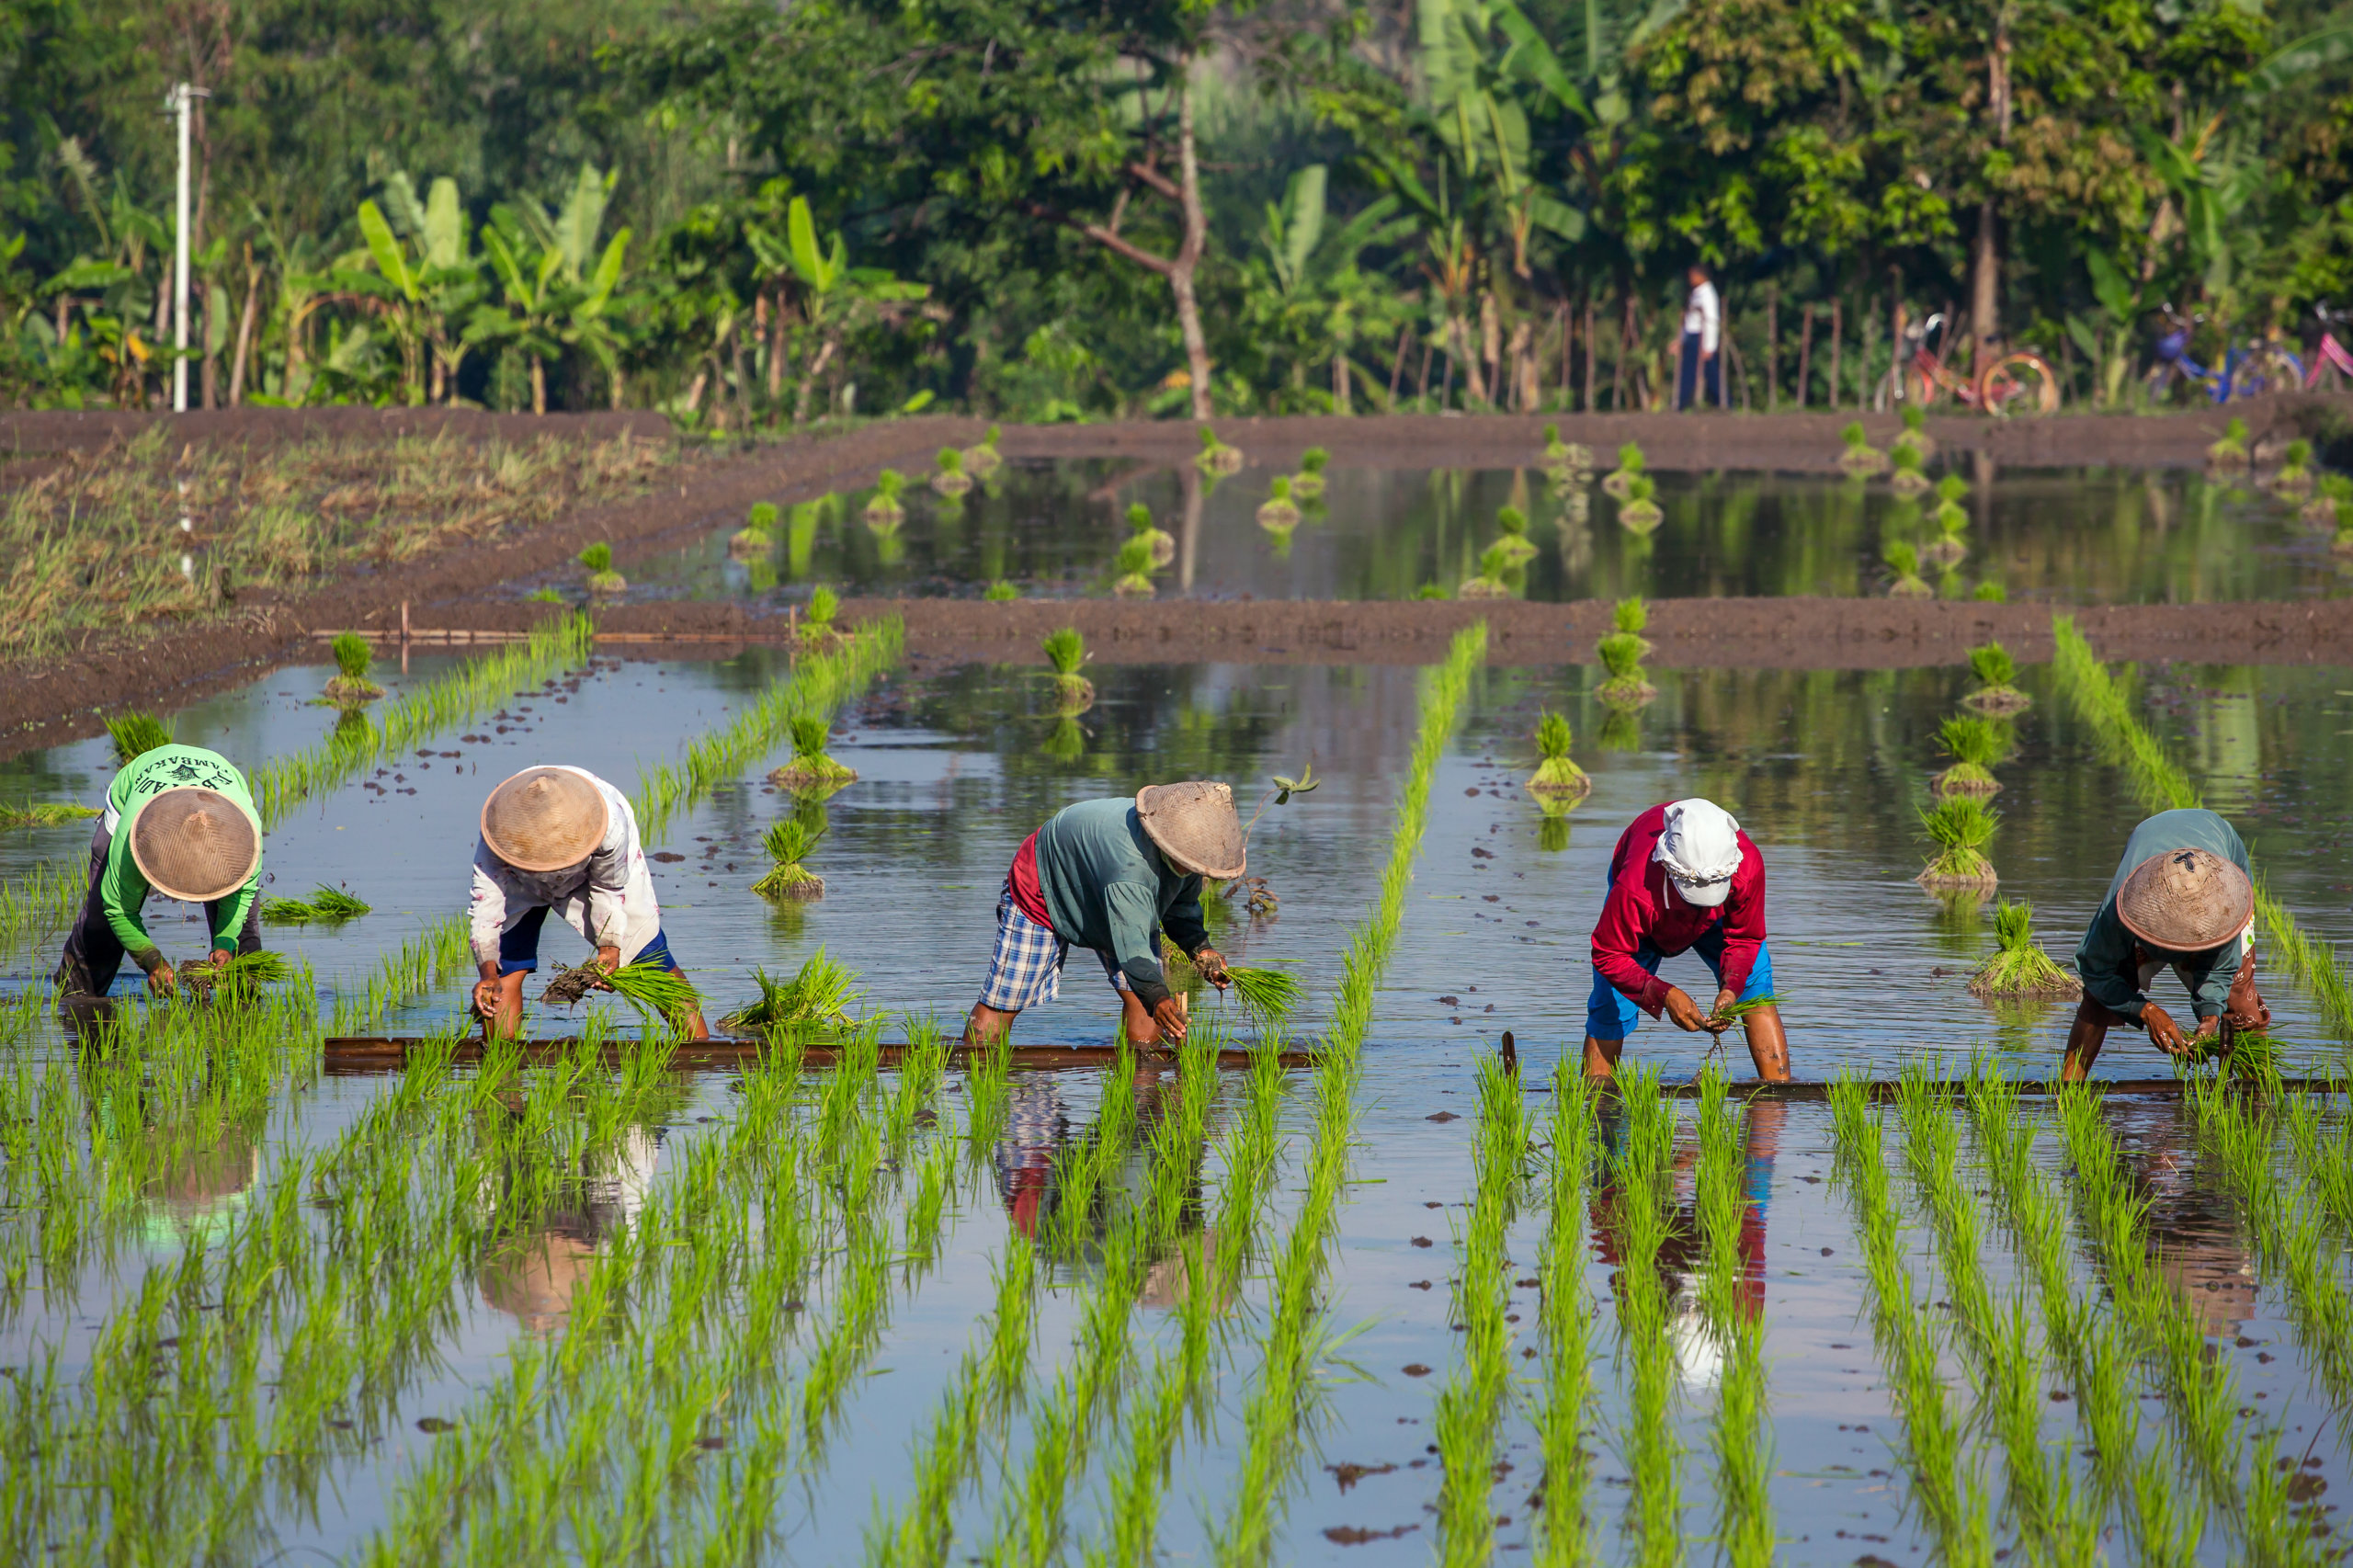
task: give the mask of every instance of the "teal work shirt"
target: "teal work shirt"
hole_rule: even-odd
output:
[[[1041,892],[1057,937],[1112,956],[1140,1002],[1149,1010],[1170,994],[1160,959],[1159,934],[1163,929],[1189,958],[1208,943],[1200,903],[1201,877],[1171,869],[1143,830],[1131,798],[1111,798],[1075,803],[1054,815],[1037,832],[1035,850]]]
[[[170,744],[144,753],[119,770],[108,790],[105,821],[111,836],[98,886],[100,908],[116,937],[141,970],[152,971],[164,959],[143,926],[142,908],[153,887],[138,866],[131,848],[132,824],[147,801],[169,789],[197,787],[216,790],[235,803],[253,823],[257,838],[262,827],[243,774],[220,755],[196,746]],[[211,939],[215,948],[233,949],[261,883],[258,859],[252,879],[217,904]]]
[[[2149,999],[2140,985],[2141,953],[2175,967],[2191,994],[2194,1013],[2200,1022],[2222,1015],[2242,951],[2237,935],[2208,951],[2183,953],[2147,948],[2123,923],[2116,911],[2117,895],[2129,874],[2145,860],[2171,850],[2191,848],[2209,851],[2253,875],[2246,846],[2221,815],[2205,809],[2175,809],[2144,819],[2131,835],[2106,897],[2084,935],[2075,959],[2086,995],[2123,1017],[2138,1021]]]

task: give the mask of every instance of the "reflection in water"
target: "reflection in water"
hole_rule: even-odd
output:
[[[1681,1381],[1688,1390],[1711,1389],[1719,1379],[1727,1346],[1705,1310],[1708,1245],[1698,1222],[1696,1182],[1699,1156],[1697,1127],[1679,1123],[1672,1160],[1667,1224],[1654,1260],[1657,1276],[1669,1302],[1670,1330]],[[1740,1313],[1753,1321],[1764,1311],[1767,1218],[1774,1165],[1789,1108],[1782,1103],[1760,1101],[1741,1110],[1743,1207],[1736,1251],[1740,1261],[1736,1297]],[[1623,1302],[1624,1204],[1654,1200],[1655,1195],[1631,1192],[1620,1185],[1625,1133],[1622,1103],[1613,1094],[1601,1100],[1598,1126],[1603,1157],[1590,1210],[1596,1255],[1611,1268],[1611,1293]]]
[[[662,1129],[631,1126],[608,1146],[584,1152],[574,1171],[555,1181],[552,1200],[530,1203],[543,1185],[516,1159],[503,1162],[497,1190],[483,1193],[483,1224],[506,1232],[484,1257],[479,1281],[483,1300],[514,1316],[526,1332],[545,1335],[559,1329],[602,1244],[632,1221],[642,1208],[659,1165],[663,1142]]]
[[[2238,1206],[2219,1179],[2202,1168],[2194,1118],[2188,1107],[2177,1104],[2105,1108],[2134,1194],[2147,1203],[2147,1236],[2158,1276],[2176,1289],[2200,1320],[2206,1335],[2229,1342],[2254,1314],[2256,1279],[2253,1252],[2244,1233]]]

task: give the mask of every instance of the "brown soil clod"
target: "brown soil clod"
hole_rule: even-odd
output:
[[[593,991],[610,991],[612,987],[605,971],[593,961],[562,969],[542,992],[540,998],[540,1003],[570,1006],[581,1002]]]
[[[1368,1465],[1352,1462],[1343,1462],[1325,1466],[1326,1470],[1335,1475],[1341,1492],[1345,1493],[1352,1489],[1357,1483],[1368,1476],[1393,1473],[1398,1467],[1392,1462],[1375,1465]]]
[[[1365,1544],[1379,1540],[1402,1539],[1405,1535],[1419,1529],[1419,1524],[1406,1524],[1385,1529],[1375,1529],[1364,1527],[1346,1526],[1328,1527],[1321,1533],[1335,1544],[1347,1545]]]

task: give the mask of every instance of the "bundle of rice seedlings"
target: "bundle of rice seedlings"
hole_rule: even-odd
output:
[[[1489,547],[1480,557],[1478,574],[1461,584],[1456,593],[1459,597],[1468,599],[1491,599],[1510,597],[1514,592],[1507,577],[1517,564],[1501,543]]]
[[[1961,536],[1959,525],[1967,523],[1967,514],[1956,507],[1949,512],[1940,506],[1937,515],[1941,531],[1918,551],[1923,562],[1949,568],[1964,559],[1969,552],[1967,541]],[[1893,531],[1898,525],[1892,508],[1887,527]],[[1912,510],[1914,503],[1904,502],[1898,506]],[[1951,520],[1958,514],[1958,524]]]
[[[858,773],[827,756],[824,747],[830,726],[825,715],[801,712],[788,719],[787,727],[793,751],[791,761],[768,774],[769,780],[785,788],[799,790],[836,788],[855,780]]]
[[[272,897],[262,902],[260,915],[267,922],[297,924],[313,922],[338,923],[371,913],[371,905],[346,892],[321,883],[308,901],[284,897]]]
[[[1631,632],[1616,631],[1598,640],[1597,650],[1609,675],[1597,689],[1596,696],[1607,706],[1617,708],[1634,708],[1649,703],[1656,695],[1655,687],[1645,678],[1640,664],[1644,651],[1642,638]]]
[[[338,705],[358,705],[383,696],[382,688],[366,679],[373,656],[370,640],[353,631],[337,634],[330,645],[339,673],[326,683],[324,690],[328,700]]]
[[[774,863],[769,871],[753,885],[752,891],[764,897],[812,900],[824,896],[824,879],[806,869],[801,862],[824,835],[825,828],[813,826],[797,816],[783,818],[767,827],[762,840]]]
[[[1081,672],[1087,656],[1082,634],[1074,627],[1064,627],[1049,633],[1040,642],[1051,666],[1060,712],[1074,715],[1092,704],[1096,693],[1091,682]]]
[[[2300,513],[2302,521],[2315,526],[2336,526],[2339,520],[2339,508],[2353,501],[2353,477],[2333,472],[2322,472],[2315,474],[2315,494],[2302,504]]]
[[[2226,1051],[2218,1030],[2214,1036],[2189,1036],[2189,1050],[2183,1061],[2186,1065],[2212,1066],[2217,1075],[2229,1082],[2258,1089],[2277,1089],[2289,1062],[2284,1049],[2277,1038],[2264,1031],[2235,1032]]]
[[[1933,592],[1919,574],[1920,555],[1916,547],[1906,540],[1889,543],[1884,551],[1884,559],[1893,575],[1888,593],[1892,597],[1928,597]]]
[[[131,711],[105,720],[118,766],[125,766],[148,752],[174,743],[174,730],[153,715],[139,711]]]
[[[1329,452],[1318,446],[1307,448],[1302,455],[1299,471],[1291,479],[1291,493],[1299,498],[1313,498],[1322,495],[1326,486],[1324,472],[1329,460]]]
[[[1994,888],[1998,881],[1993,866],[1982,851],[2000,820],[1980,796],[1955,793],[1941,796],[1933,807],[1921,811],[1920,817],[1927,837],[1937,846],[1937,851],[1915,881],[1929,889]]]
[[[836,634],[833,622],[839,607],[839,597],[830,588],[821,585],[813,589],[810,599],[799,619],[799,633],[804,651],[818,652],[828,646]]]
[[[1892,443],[1892,449],[1909,448],[1925,459],[1934,453],[1936,443],[1925,431],[1927,414],[1925,407],[1915,403],[1908,403],[1899,411],[1903,427]]]
[[[191,960],[171,967],[175,983],[187,988],[194,994],[217,1000],[252,997],[260,985],[283,982],[292,972],[282,956],[272,951],[236,955],[217,968],[207,959]]]
[[[2005,726],[1991,718],[1974,715],[1947,717],[1940,725],[1939,741],[1945,751],[1956,760],[1935,778],[1930,786],[1932,793],[1938,795],[1953,793],[1989,795],[2002,789],[1990,771],[2006,748]]]
[[[1549,465],[1561,465],[1568,460],[1572,449],[1562,439],[1559,425],[1555,422],[1546,424],[1543,427],[1544,442],[1543,456]]]
[[[2313,478],[2310,465],[2313,449],[2310,440],[2300,437],[2289,441],[2285,449],[2281,467],[2268,480],[2270,488],[2282,494],[2302,494],[2313,487]]]
[[[1528,783],[1529,790],[1541,801],[1554,798],[1574,799],[1590,791],[1592,780],[1569,756],[1574,734],[1564,716],[1546,710],[1540,714],[1534,734],[1540,759],[1536,771]]]
[[[1647,603],[1638,595],[1615,601],[1612,611],[1613,629],[1617,631],[1640,635],[1647,629]],[[1649,652],[1649,644],[1645,642],[1644,652]]]
[[[731,536],[730,554],[742,558],[766,554],[773,546],[774,531],[779,517],[779,507],[769,501],[753,504],[747,514],[746,526]]]
[[[819,948],[790,980],[773,979],[756,967],[753,977],[761,994],[756,1002],[720,1019],[722,1028],[767,1036],[795,1030],[822,1031],[844,1028],[852,1023],[848,1011],[865,994],[855,985],[856,975]]]
[[[1654,499],[1655,481],[1651,475],[1635,474],[1628,483],[1626,498],[1618,510],[1618,521],[1622,527],[1638,533],[1647,533],[1657,527],[1663,519],[1663,510]]]
[[[1968,650],[1970,667],[1980,687],[1961,699],[1962,704],[1983,713],[2003,715],[2019,712],[2031,705],[2032,699],[2014,687],[2017,670],[2014,661],[1998,641]]]
[[[1645,472],[1646,459],[1638,443],[1629,442],[1620,446],[1618,454],[1619,467],[1602,480],[1602,489],[1615,498],[1623,501],[1630,498],[1632,480]]]
[[[2025,902],[2001,899],[1995,911],[1995,924],[1998,950],[1967,983],[1972,994],[1981,996],[2040,996],[2074,998],[2081,994],[2081,983],[2051,959],[2031,937],[2031,905]]]
[[[57,826],[102,814],[98,808],[66,802],[33,802],[28,801],[17,805],[0,805],[0,827],[25,828]]]
[[[1917,494],[1928,488],[1930,483],[1926,475],[1924,456],[1918,449],[1899,440],[1893,448],[1891,453],[1892,472],[1890,477],[1891,487],[1896,494],[1907,495]]]
[[[945,496],[961,496],[970,492],[973,486],[973,479],[966,470],[964,453],[953,447],[941,449],[936,456],[935,471],[929,478],[929,483],[936,493]]]
[[[992,582],[983,592],[983,598],[988,602],[1010,602],[1019,599],[1018,590],[1007,580],[1000,578]]]
[[[1979,582],[1972,594],[1972,599],[1983,602],[2002,603],[2006,601],[2006,589],[1998,581],[1989,579]]]
[[[1249,1016],[1263,1034],[1275,1031],[1299,1010],[1306,999],[1306,988],[1297,977],[1284,969],[1229,964],[1227,972],[1230,983],[1229,993]]]
[[[2246,467],[2250,459],[2247,445],[2248,428],[2244,418],[2234,415],[2228,419],[2223,436],[2208,447],[2207,455],[2209,465],[2220,469],[2238,469]]]
[[[1939,501],[1932,519],[1943,532],[1951,534],[1967,526],[1971,520],[1967,509],[1959,504],[1970,490],[1968,482],[1956,473],[1948,472],[1937,483],[1936,491]]]
[[[1506,505],[1499,509],[1495,522],[1501,536],[1495,542],[1512,561],[1522,561],[1534,557],[1539,550],[1527,537],[1529,523],[1526,514],[1517,506]]]
[[[904,519],[904,508],[899,498],[904,488],[905,477],[893,469],[883,468],[878,475],[875,491],[863,509],[863,518],[870,526],[881,528],[894,527]]]
[[[1422,601],[1444,601],[1452,597],[1444,585],[1432,581],[1422,584],[1415,592],[1414,598]]]
[[[661,961],[640,959],[608,971],[593,960],[560,970],[540,996],[540,1003],[574,1006],[594,991],[610,991],[647,1018],[681,1025],[699,1008],[699,995],[690,982]]]
[[[1597,737],[1599,747],[1606,752],[1627,754],[1642,751],[1642,736],[1639,706],[1606,706],[1600,729]]]
[[[1243,466],[1244,457],[1240,450],[1221,441],[1211,427],[1205,425],[1199,427],[1199,449],[1195,460],[1198,465],[1207,472],[1222,474],[1237,472]]]
[[[1070,767],[1082,760],[1085,755],[1086,733],[1073,714],[1066,712],[1060,716],[1040,744],[1041,754],[1058,764]]]
[[[1851,476],[1861,476],[1881,472],[1888,466],[1888,459],[1884,454],[1869,446],[1867,432],[1860,421],[1851,421],[1840,430],[1845,448],[1838,460],[1841,468]]]
[[[963,450],[963,468],[975,477],[985,478],[1002,465],[1002,459],[997,448],[1001,434],[1001,427],[994,424],[989,426],[982,443]]]
[[[613,569],[613,552],[609,544],[602,541],[586,546],[579,554],[578,561],[589,573],[585,585],[592,595],[612,595],[624,591],[628,585],[626,578]]]
[[[1154,563],[1151,540],[1139,536],[1131,536],[1120,547],[1115,561],[1115,568],[1119,574],[1112,590],[1120,597],[1150,597],[1155,591],[1150,575]]]
[[[1297,525],[1302,513],[1292,498],[1292,483],[1289,476],[1278,476],[1271,481],[1269,498],[1256,509],[1256,518],[1261,526],[1272,528],[1282,528]]]
[[[1156,565],[1165,566],[1174,560],[1176,542],[1171,534],[1156,526],[1153,514],[1148,506],[1140,502],[1130,505],[1126,516],[1131,530],[1131,538],[1143,540],[1150,547],[1152,562]]]

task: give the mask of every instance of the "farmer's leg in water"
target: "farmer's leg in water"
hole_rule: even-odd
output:
[[[90,858],[88,888],[82,908],[64,943],[54,982],[61,994],[104,995],[118,972],[125,952],[104,913],[99,890],[110,842],[102,817],[94,828]]]
[[[1150,1009],[1134,991],[1110,954],[1098,954],[1110,982],[1121,1002],[1121,1025],[1129,1043],[1140,1049],[1183,1042],[1188,1030],[1188,1006],[1185,994],[1172,992]]]
[[[658,928],[654,937],[631,961],[640,963],[659,962],[671,973],[684,979],[685,971],[668,947],[665,931]],[[706,1040],[710,1039],[710,1031],[699,1005],[688,1015],[686,1020],[685,1037],[692,1040]],[[599,948],[597,961],[608,971],[620,967],[620,956],[618,949]]]
[[[1775,995],[1768,945],[1760,944],[1745,983],[1737,995],[1720,984],[1709,1017],[1722,1020],[1736,1005],[1750,1004],[1750,1009],[1741,1017],[1747,1046],[1760,1081],[1785,1082],[1790,1077],[1786,1033],[1776,1006],[1768,1000]],[[1701,939],[1694,948],[1721,983],[1725,939],[1720,931]]]
[[[1586,1078],[1598,1082],[1610,1080],[1620,1062],[1626,1037],[1636,1028],[1642,1012],[1637,1005],[1615,988],[1596,966],[1588,1002],[1586,1025],[1583,1045],[1583,1069]],[[1654,974],[1661,960],[1658,952],[1646,947],[1637,950],[1635,960]],[[1670,998],[1683,995],[1679,991],[1670,991]]]

